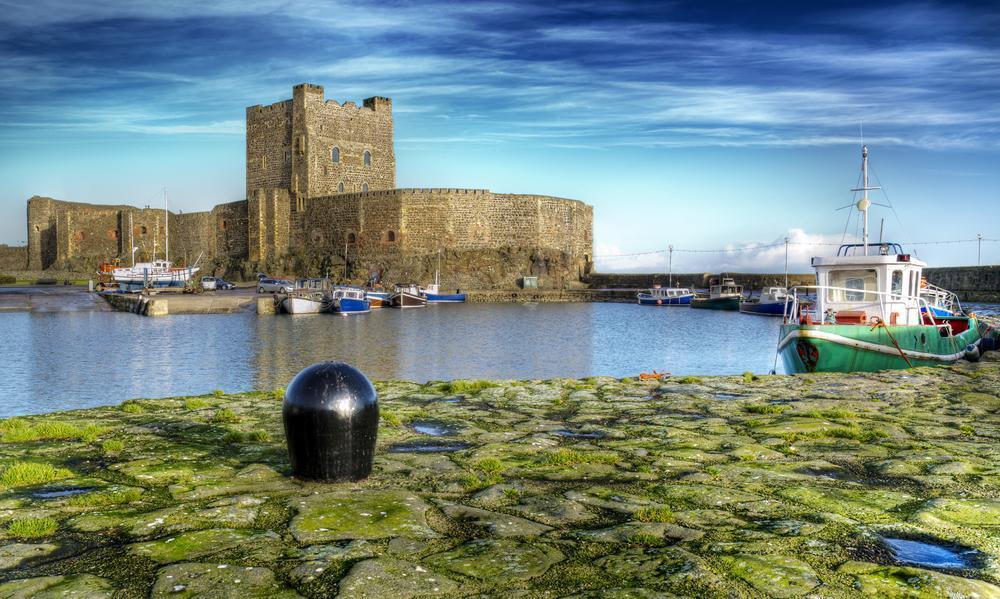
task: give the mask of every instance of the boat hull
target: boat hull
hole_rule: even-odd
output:
[[[640,293],[638,296],[638,305],[657,306],[689,306],[694,298],[694,294],[668,298],[655,298],[648,294]]]
[[[347,315],[350,314],[360,314],[370,312],[370,300],[361,300],[346,298],[340,298],[333,301],[333,307],[334,313]]]
[[[434,294],[428,293],[424,296],[427,303],[461,303],[466,301],[466,294],[462,293],[458,294]]]
[[[284,311],[290,314],[307,314],[318,313],[322,311],[323,301],[299,297],[287,297],[282,300],[282,307]]]
[[[785,302],[775,303],[745,302],[739,302],[739,311],[743,313],[770,316],[776,316],[780,317],[784,315]]]
[[[391,298],[391,306],[397,308],[414,308],[425,307],[427,302],[423,297],[406,292],[402,292],[393,295]]]
[[[871,327],[863,325],[782,325],[778,348],[786,373],[829,372],[868,372],[953,363],[965,356],[967,346],[979,343],[978,323],[971,319],[967,330],[952,336],[942,337],[937,327],[926,325]],[[899,345],[898,350],[892,339]]]
[[[740,302],[740,297],[725,297],[721,298],[695,298],[691,300],[690,306],[693,308],[719,310],[735,311],[739,310]]]

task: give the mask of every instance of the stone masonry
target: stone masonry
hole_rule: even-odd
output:
[[[326,274],[336,264],[358,278],[377,270],[390,280],[426,277],[440,255],[447,260],[443,284],[479,287],[510,287],[523,275],[537,275],[544,286],[566,286],[580,281],[592,268],[592,207],[579,201],[536,195],[502,194],[480,189],[396,189],[392,101],[382,97],[367,98],[361,105],[325,100],[323,87],[302,83],[293,88],[291,100],[246,108],[246,199],[217,206],[208,212],[169,215],[171,259],[192,262],[200,256],[215,269],[244,275],[257,269],[290,274]],[[28,202],[28,269],[41,270],[50,267],[92,269],[100,259],[129,259],[130,237],[147,257],[155,245],[162,253],[165,231],[163,210],[81,204],[33,196]]]

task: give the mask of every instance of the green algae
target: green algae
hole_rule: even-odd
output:
[[[16,580],[0,584],[0,597],[7,599],[54,599],[60,597],[67,597],[110,598],[114,596],[114,586],[106,579],[88,574],[78,574],[66,576],[47,576]]]
[[[208,529],[181,534],[163,539],[130,545],[129,550],[137,555],[145,556],[159,563],[169,563],[190,560],[220,552],[246,542],[252,542],[260,538],[260,531],[225,529]]]
[[[759,591],[771,597],[782,598],[803,596],[818,586],[820,582],[814,570],[806,563],[793,557],[784,555],[760,555],[738,554],[731,556],[726,556],[720,559],[729,568],[733,575],[741,579]]]
[[[290,503],[298,512],[290,524],[290,531],[299,542],[311,543],[354,538],[373,539],[400,536],[420,538],[430,538],[438,535],[428,527],[425,514],[429,507],[417,494],[401,491],[364,490],[360,491],[327,493],[292,499]]]
[[[71,477],[73,473],[68,469],[56,467],[48,463],[22,461],[7,464],[0,472],[0,489],[35,485]]]
[[[17,518],[10,521],[7,525],[6,532],[14,537],[22,539],[31,539],[50,536],[57,530],[58,526],[57,522],[53,518],[47,517],[29,517],[25,518]]]
[[[540,543],[527,544],[509,540],[478,539],[464,544],[453,550],[432,555],[424,560],[434,567],[479,580],[508,581],[524,580],[540,576],[551,566],[563,560],[564,556],[559,550]]]

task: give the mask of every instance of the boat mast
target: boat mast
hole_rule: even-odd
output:
[[[165,260],[169,265],[169,214],[168,209],[166,189],[163,188],[164,205],[165,221]]]
[[[138,248],[134,243],[134,237],[133,214],[131,210],[129,212],[129,236],[130,250],[132,261],[132,267],[135,268],[135,255]]]
[[[863,187],[854,189],[850,191],[855,192],[859,191],[863,192],[862,198],[857,201],[856,205],[857,209],[861,212],[863,220],[863,236],[862,240],[863,244],[864,255],[867,256],[868,252],[869,229],[868,224],[868,210],[871,204],[867,191],[881,189],[881,187],[870,187],[868,175],[868,149],[866,145],[862,145],[862,175]]]
[[[435,277],[434,282],[435,286],[439,286],[439,277],[441,258],[441,253],[443,251],[439,248],[437,259],[437,268],[435,272]]]
[[[668,288],[672,287],[672,260],[673,246],[671,243],[668,247],[669,252],[668,265]]]

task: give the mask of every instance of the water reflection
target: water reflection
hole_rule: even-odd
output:
[[[302,368],[322,360],[345,360],[375,379],[400,378],[421,381],[460,378],[541,378],[601,375],[630,376],[655,369],[676,374],[737,374],[748,370],[763,374],[772,368],[779,323],[777,319],[684,308],[651,308],[628,304],[471,305],[435,306],[404,311],[386,309],[356,316],[311,315],[259,317],[255,314],[170,316],[166,318],[143,318],[130,314],[106,312],[0,314],[0,362],[5,366],[0,384],[0,416],[118,403],[129,398],[207,393],[215,389],[234,391],[283,387]]]

